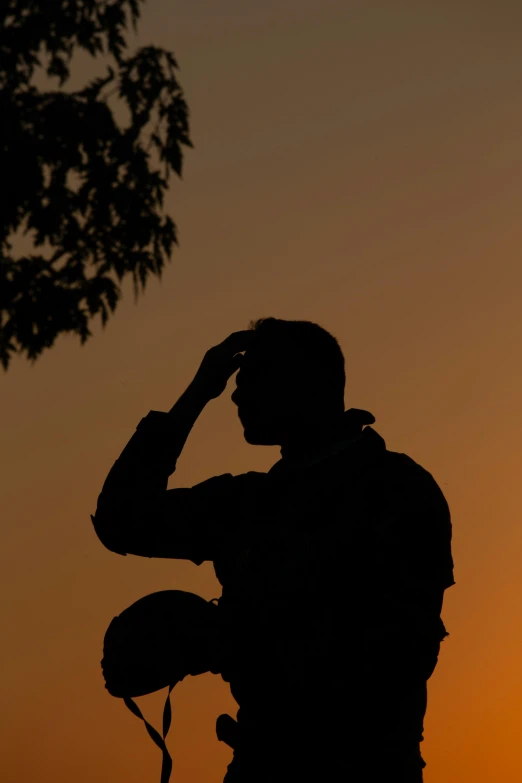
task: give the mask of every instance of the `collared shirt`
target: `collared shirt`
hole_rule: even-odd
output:
[[[268,473],[219,474],[191,488],[167,489],[168,477],[174,472],[178,456],[169,446],[168,413],[152,411],[138,423],[137,430],[108,474],[99,498],[93,523],[100,540],[112,551],[150,557],[189,559],[198,565],[207,560],[213,561],[219,581],[228,584],[245,571],[246,554],[273,541],[291,538],[296,547],[314,546],[330,556],[330,565],[336,564],[350,582],[363,568],[367,581],[388,579],[388,588],[405,596],[416,591],[439,592],[454,584],[451,551],[451,522],[447,502],[432,475],[406,455],[387,450],[383,438],[371,427],[363,424],[375,418],[369,412],[352,409],[345,412],[345,436],[304,461],[278,460]],[[276,562],[266,562],[267,575],[261,580],[265,586],[276,579]],[[310,574],[311,564],[297,561],[294,567]]]
[[[389,451],[382,437],[369,425],[375,418],[367,412],[351,409],[345,412],[345,427],[338,440],[304,460],[280,459],[269,471],[219,475],[190,488],[167,489],[168,477],[174,472],[178,455],[171,450],[168,414],[153,410],[144,418],[106,478],[92,522],[101,541],[112,551],[150,557],[188,559],[197,564],[211,560],[222,589],[223,633],[228,635],[230,656],[223,673],[245,715],[263,714],[274,694],[288,693],[288,704],[310,685],[310,671],[348,671],[347,678],[338,674],[337,687],[353,688],[353,669],[371,660],[372,673],[388,666],[390,646],[404,645],[403,661],[424,639],[428,649],[447,635],[440,617],[444,590],[454,584],[451,551],[451,521],[447,503],[433,476],[405,454]],[[412,702],[416,736],[421,733],[423,712],[422,699]],[[431,673],[429,666],[418,673],[422,688]]]

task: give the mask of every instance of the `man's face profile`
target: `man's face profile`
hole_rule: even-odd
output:
[[[289,375],[286,371],[283,351],[279,347],[256,344],[245,352],[240,368],[236,376],[236,388],[232,395],[232,400],[238,407],[238,415],[244,429],[245,440],[252,445],[280,445],[288,420],[292,413],[292,402],[295,396]]]

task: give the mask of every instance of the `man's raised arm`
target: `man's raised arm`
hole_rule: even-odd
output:
[[[252,337],[252,331],[235,332],[224,341],[207,352],[193,381],[168,413],[153,410],[139,422],[135,432],[108,474],[98,499],[96,514],[90,516],[98,537],[108,549],[119,554],[134,554],[149,557],[163,557],[189,559],[197,563],[214,559],[216,539],[219,534],[219,517],[233,497],[233,475],[218,476],[191,488],[167,490],[168,478],[172,474],[192,427],[207,403],[225,390],[229,378],[239,367],[242,353]]]

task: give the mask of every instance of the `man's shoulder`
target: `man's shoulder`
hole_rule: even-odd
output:
[[[406,453],[385,449],[382,453],[381,458],[378,462],[378,467],[384,476],[388,476],[394,480],[408,480],[417,481],[426,485],[438,485],[432,473]]]
[[[396,498],[409,498],[409,502],[434,503],[438,505],[446,506],[447,502],[442,490],[433,474],[426,468],[406,453],[391,450],[385,447],[377,450],[373,459],[365,465],[366,480],[360,484],[368,492],[385,503],[387,499]]]
[[[378,507],[403,509],[405,513],[428,515],[439,522],[444,522],[445,527],[450,525],[450,512],[447,500],[441,488],[433,475],[424,467],[407,454],[386,450],[378,468],[370,481],[371,495]]]

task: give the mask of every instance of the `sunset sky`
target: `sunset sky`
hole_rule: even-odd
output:
[[[221,592],[211,564],[121,557],[102,548],[90,522],[105,475],[148,410],[168,410],[188,385],[207,349],[258,317],[316,320],[340,340],[347,366],[346,406],[370,410],[389,449],[407,453],[433,474],[450,502],[454,533],[455,584],[446,594],[442,617],[449,631],[429,691],[424,743],[425,783],[494,783],[520,780],[522,760],[522,553],[521,508],[522,378],[522,4],[509,0],[220,0],[148,0],[134,45],[154,44],[174,51],[190,111],[194,149],[186,152],[183,181],[174,179],[167,204],[181,238],[161,282],[154,278],[135,305],[130,280],[123,287],[123,299],[105,331],[97,320],[85,347],[74,336],[63,337],[32,366],[20,356],[1,377],[1,649],[0,780],[13,783],[159,783],[161,755],[138,719],[105,691],[99,664],[104,633],[112,617],[148,592],[174,588],[193,591],[209,599]],[[168,743],[173,759],[172,783],[221,783],[232,751],[215,736],[215,717],[238,710],[226,683],[211,674],[187,679],[173,691],[173,721]],[[190,486],[214,474],[268,469],[280,456],[277,448],[246,445],[231,397],[232,382],[223,396],[209,404],[195,427],[169,486]],[[152,724],[160,728],[164,692],[137,700]],[[75,75],[78,85],[99,72],[103,64],[81,57]]]

